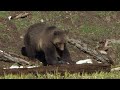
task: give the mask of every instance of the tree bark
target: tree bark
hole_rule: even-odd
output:
[[[20,14],[12,16],[9,16],[8,18],[9,20],[13,19],[24,18],[30,15],[30,13],[20,13]]]
[[[0,60],[9,61],[15,62],[21,64],[25,64],[29,65],[31,63],[21,58],[11,56],[11,55],[1,50],[0,51]]]
[[[111,68],[110,65],[106,64],[108,65],[104,64],[82,64],[74,65],[76,64],[72,65],[74,64],[70,65],[69,64],[65,65],[61,65],[57,66],[58,65],[52,66],[43,66],[32,68],[25,68],[11,69],[0,69],[0,75],[9,74],[30,74],[28,73],[35,74],[43,74],[50,73],[54,73],[59,72],[57,73],[65,74],[65,72],[68,72],[72,74],[73,73],[80,73],[80,74],[84,73],[88,73],[101,72],[101,71],[106,72],[110,72]]]
[[[108,57],[95,50],[88,47],[87,44],[86,44],[79,40],[71,39],[68,38],[68,43],[75,46],[82,51],[94,57],[96,60],[101,62],[105,64],[113,64],[113,60],[112,60]]]

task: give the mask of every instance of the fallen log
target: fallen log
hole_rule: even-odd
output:
[[[19,64],[25,64],[29,65],[31,63],[21,58],[14,57],[7,53],[1,50],[0,51],[0,60],[9,61],[15,62]]]
[[[110,72],[111,68],[111,66],[107,64],[108,65],[104,64],[77,64],[79,65],[74,64],[70,65],[68,64],[66,65],[61,65],[57,66],[59,65],[51,66],[43,66],[32,68],[24,68],[10,69],[0,69],[0,75],[13,74],[43,74],[50,73],[54,73],[59,72],[57,73],[65,74],[65,72],[74,73],[80,73],[80,74],[84,73],[88,73],[101,72],[101,71],[106,72]]]
[[[114,64],[113,60],[112,60],[108,57],[105,55],[104,55],[97,51],[88,47],[88,45],[79,40],[71,39],[68,38],[68,43],[75,46],[82,51],[94,57],[95,59],[96,60],[101,62],[105,64]]]

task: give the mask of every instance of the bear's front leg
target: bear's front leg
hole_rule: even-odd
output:
[[[70,64],[75,64],[74,60],[73,62],[70,56],[70,54],[65,44],[64,50],[60,53],[62,53],[61,56],[61,60],[62,60],[69,63]]]
[[[57,54],[55,47],[53,46],[49,47],[51,46],[44,48],[45,58],[48,65],[55,65],[59,64],[58,57],[57,59],[57,55],[56,52]]]

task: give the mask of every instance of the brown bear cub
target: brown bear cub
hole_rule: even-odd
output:
[[[67,48],[66,44],[67,34],[66,32],[61,30],[54,26],[49,26],[43,23],[38,23],[36,24],[35,24],[29,27],[27,33],[25,34],[24,41],[26,53],[28,57],[33,58],[41,56],[44,57],[44,63],[45,61],[47,65],[65,64],[71,64],[75,63],[71,60],[70,54]]]

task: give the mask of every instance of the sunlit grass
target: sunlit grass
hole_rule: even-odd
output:
[[[33,75],[35,74],[30,74],[24,75],[26,74],[20,74],[14,75],[10,74],[6,75],[6,73],[4,76],[0,76],[0,79],[120,79],[120,72],[116,71],[114,72],[108,72],[110,73],[106,72],[99,72],[98,74],[98,72],[90,74],[84,73],[82,74],[78,73],[70,74],[69,72],[65,72],[64,74],[57,73],[53,73],[39,74]]]
[[[0,11],[0,17],[5,18],[7,18],[9,14],[8,13],[7,11]]]

